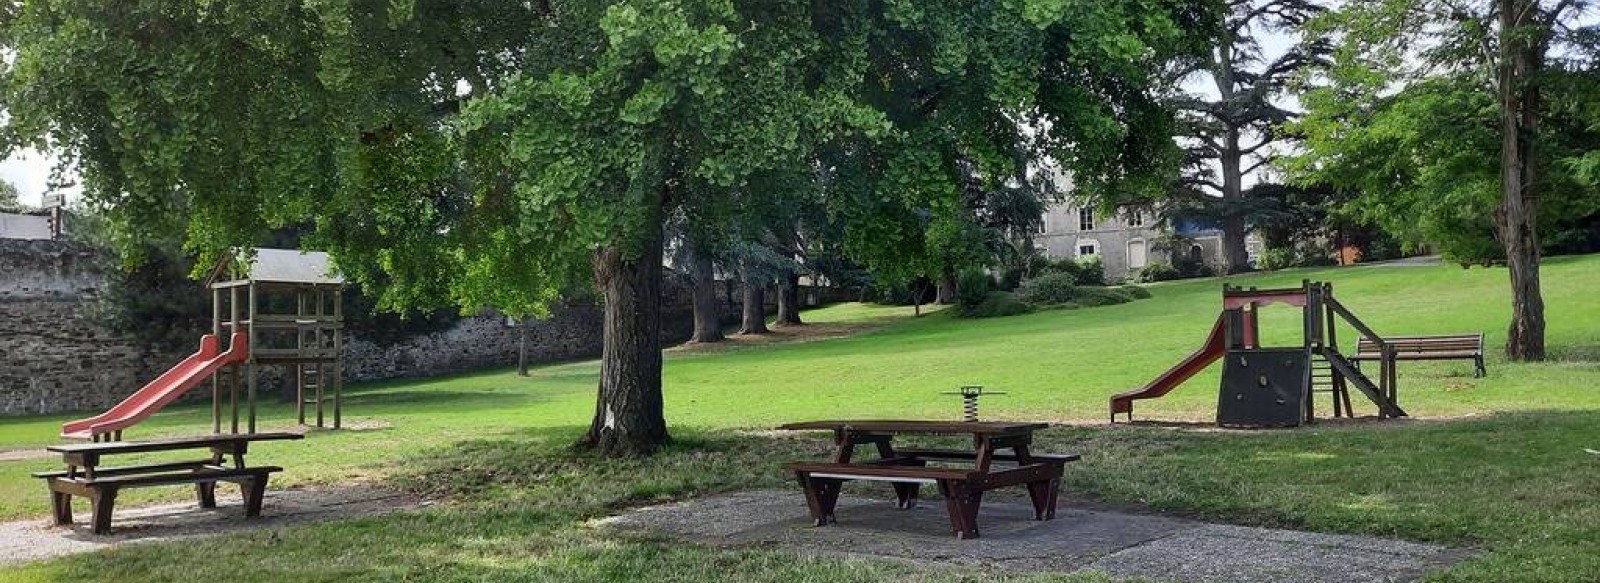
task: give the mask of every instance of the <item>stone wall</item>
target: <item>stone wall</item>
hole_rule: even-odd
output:
[[[487,314],[461,320],[449,329],[387,345],[379,345],[353,336],[346,344],[346,379],[355,381],[428,376],[517,364],[520,330],[498,315]],[[555,309],[549,318],[529,322],[527,334],[528,362],[535,364],[598,357],[602,348],[603,309],[594,305],[575,305]],[[664,342],[675,343],[687,340],[693,332],[692,309],[688,305],[664,305],[662,337]]]
[[[0,239],[0,416],[105,410],[196,350],[203,329],[194,331],[194,346],[162,349],[110,330],[89,313],[104,278],[95,269],[98,260],[93,251],[66,241],[27,241]],[[495,314],[462,319],[449,329],[382,345],[347,335],[345,369],[347,381],[432,376],[516,363],[520,331]],[[599,356],[601,350],[602,310],[596,305],[577,305],[556,309],[550,318],[529,324],[528,351],[530,364]],[[692,334],[693,318],[686,291],[669,280],[663,303],[663,342],[672,343],[684,341]],[[264,395],[274,392],[283,374],[268,366],[262,371],[261,386]],[[726,318],[736,320],[739,310],[735,305],[723,311]],[[205,399],[207,391],[192,391],[191,398]],[[197,283],[194,294],[204,293]]]
[[[104,408],[116,402],[187,355],[154,347],[112,333],[87,312],[88,301],[101,286],[102,277],[96,270],[97,258],[93,250],[65,241],[0,239],[0,416]]]
[[[61,298],[78,298],[98,290],[103,278],[96,270],[96,254],[85,247],[64,241],[40,240],[0,239],[0,299]]]
[[[92,318],[83,313],[83,302],[70,298],[0,298],[0,415],[18,415],[107,408],[184,358],[186,354],[160,350],[112,334]]]

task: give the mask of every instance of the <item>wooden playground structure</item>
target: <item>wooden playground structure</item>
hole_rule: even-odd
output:
[[[1203,347],[1140,389],[1110,397],[1111,420],[1115,422],[1119,413],[1132,420],[1134,401],[1161,397],[1219,359],[1225,362],[1218,399],[1217,424],[1227,427],[1292,427],[1316,420],[1315,394],[1329,394],[1332,417],[1354,417],[1349,390],[1354,387],[1376,406],[1379,418],[1405,417],[1407,413],[1398,405],[1397,346],[1380,336],[1334,297],[1332,283],[1305,281],[1297,288],[1264,289],[1223,286],[1223,309]],[[1260,340],[1260,308],[1279,303],[1302,308],[1302,341],[1299,346],[1265,347]],[[1378,364],[1377,371],[1364,370],[1340,350],[1339,323],[1354,329],[1370,360]]]
[[[313,408],[315,426],[324,428],[331,398],[332,428],[339,429],[342,422],[343,278],[333,273],[327,254],[274,249],[252,249],[229,254],[216,265],[206,283],[213,297],[212,332],[201,337],[200,349],[104,413],[63,424],[61,437],[91,441],[47,448],[63,457],[64,470],[33,473],[48,485],[56,525],[73,523],[72,502],[76,496],[91,501],[93,534],[110,534],[112,511],[121,489],[194,483],[200,508],[216,508],[215,487],[221,481],[240,485],[247,517],[259,516],[268,478],[283,468],[275,466],[246,466],[245,457],[251,443],[302,439],[301,433],[257,432],[258,394],[261,366],[284,366],[295,384],[297,421],[306,426],[309,406]],[[124,430],[144,420],[207,380],[211,379],[211,435],[146,441],[122,441]],[[107,466],[102,459],[116,455],[207,450],[210,455],[199,460]],[[241,385],[245,419],[241,433]],[[224,433],[224,399],[229,420]]]
[[[308,407],[312,408],[315,427],[325,427],[330,414],[332,429],[342,428],[343,344],[343,277],[331,273],[327,254],[277,249],[254,249],[250,256],[242,253],[223,259],[213,270],[206,286],[212,291],[213,319],[212,335],[221,337],[224,332],[248,342],[246,357],[221,368],[211,379],[213,433],[223,432],[225,385],[229,433],[240,433],[240,384],[245,384],[246,433],[256,433],[259,368],[265,366],[286,366],[285,384],[292,378],[296,392],[296,416],[299,424],[307,425]]]

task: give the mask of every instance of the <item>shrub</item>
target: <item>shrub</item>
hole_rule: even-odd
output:
[[[1075,263],[1077,264],[1076,283],[1081,286],[1106,286],[1106,280],[1104,266],[1099,256],[1095,256],[1081,257]]]
[[[1087,287],[1079,289],[1078,304],[1083,307],[1092,307],[1128,303],[1134,301],[1135,297],[1129,292],[1121,288],[1099,287]]]
[[[985,318],[1011,316],[1025,314],[1032,311],[1032,307],[1018,300],[1013,293],[996,291],[987,293],[984,301],[970,308],[961,305],[958,312],[962,317],[979,318]]]
[[[958,278],[955,301],[957,305],[964,309],[973,309],[986,301],[992,282],[988,274],[978,269],[968,269],[961,272]]]
[[[1133,278],[1135,282],[1144,283],[1203,277],[1208,277],[1216,275],[1215,271],[1207,264],[1185,260],[1176,265],[1165,263],[1151,263],[1144,268]]]
[[[932,302],[934,293],[933,286],[927,285],[925,280],[919,280],[906,283],[883,283],[875,284],[863,294],[870,301],[879,305],[902,306],[911,306],[919,293],[924,304]]]
[[[1052,274],[1069,274],[1075,279],[1080,269],[1078,264],[1075,260],[1069,259],[1062,259],[1058,260],[1048,260],[1044,261],[1037,271],[1036,277]]]
[[[1181,278],[1178,270],[1172,265],[1168,263],[1151,263],[1139,271],[1135,277],[1135,281],[1145,283],[1175,280]]]
[[[1134,299],[1148,299],[1152,297],[1151,291],[1141,286],[1135,285],[1125,285],[1118,288],[1125,292]]]
[[[1075,300],[1078,296],[1078,285],[1074,274],[1059,272],[1054,272],[1024,281],[1017,291],[1017,297],[1028,304],[1036,305],[1049,305],[1067,303]]]

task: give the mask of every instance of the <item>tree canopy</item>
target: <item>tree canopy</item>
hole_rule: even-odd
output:
[[[86,196],[105,211],[124,241],[152,232],[184,232],[187,248],[204,256],[259,240],[273,229],[305,228],[307,243],[329,250],[347,277],[378,292],[381,305],[392,309],[443,304],[540,315],[576,282],[591,282],[602,291],[606,310],[605,347],[596,413],[586,442],[612,453],[647,452],[667,439],[660,392],[659,295],[665,224],[681,216],[696,230],[745,229],[752,216],[791,204],[824,205],[843,226],[846,254],[884,273],[953,261],[972,213],[961,201],[971,182],[995,189],[1030,161],[1049,155],[1072,173],[1079,189],[1090,196],[1162,188],[1177,159],[1170,114],[1155,96],[1157,73],[1172,60],[1201,51],[1214,24],[1211,4],[1176,0],[1055,0],[786,2],[779,0],[464,1],[348,0],[267,0],[251,3],[61,0],[8,6],[0,39],[17,57],[0,75],[0,95],[13,110],[0,133],[6,147],[50,147],[80,170]],[[783,186],[799,176],[807,188]]]
[[[1355,209],[1398,234],[1440,245],[1447,254],[1466,259],[1504,258],[1511,272],[1513,314],[1506,352],[1516,359],[1542,360],[1544,319],[1538,272],[1543,237],[1554,223],[1540,220],[1553,212],[1563,216],[1592,217],[1594,191],[1581,183],[1586,154],[1595,150],[1594,84],[1595,30],[1580,18],[1586,3],[1563,0],[1490,0],[1463,2],[1432,0],[1382,0],[1346,4],[1315,22],[1313,31],[1336,39],[1332,63],[1316,72],[1303,99],[1309,114],[1297,127],[1306,138],[1306,155],[1290,165],[1302,181],[1319,182],[1355,191]]]

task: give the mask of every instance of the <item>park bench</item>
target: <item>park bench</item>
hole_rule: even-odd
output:
[[[1382,341],[1389,346],[1396,360],[1470,360],[1475,364],[1474,377],[1481,377],[1486,375],[1483,352],[1483,333],[1465,334],[1385,337]],[[1357,362],[1372,360],[1381,360],[1383,356],[1377,343],[1367,338],[1361,338],[1358,342],[1357,353],[1350,359]]]
[[[100,535],[109,534],[115,500],[120,490],[131,488],[194,484],[200,508],[216,508],[215,487],[217,482],[237,483],[241,488],[246,517],[259,517],[267,483],[272,474],[283,470],[276,466],[246,466],[244,459],[251,442],[302,438],[299,434],[281,433],[218,435],[135,442],[103,442],[50,446],[49,451],[62,454],[66,470],[37,472],[32,476],[46,480],[51,497],[54,522],[58,525],[72,524],[71,498],[76,496],[91,500],[92,511],[92,533]],[[188,449],[209,449],[211,454],[208,458],[186,461],[110,466],[101,466],[101,458],[114,455],[184,450]]]
[[[1057,497],[1065,464],[1080,459],[1075,455],[1032,454],[1028,449],[1033,431],[1044,428],[1045,424],[914,421],[825,421],[785,425],[781,429],[834,429],[837,449],[832,462],[794,462],[785,466],[795,474],[804,491],[810,511],[817,527],[836,523],[835,510],[842,484],[849,481],[887,482],[894,488],[897,508],[908,509],[916,506],[921,485],[935,486],[943,498],[956,536],[963,539],[978,537],[976,519],[983,493],[994,489],[1020,485],[1026,486],[1038,520],[1054,519]],[[972,434],[976,446],[971,450],[894,448],[890,442],[894,434]],[[878,459],[852,461],[855,445],[877,445]],[[967,467],[929,466],[930,462],[945,464],[960,463]],[[998,452],[1010,448],[1011,454]]]

